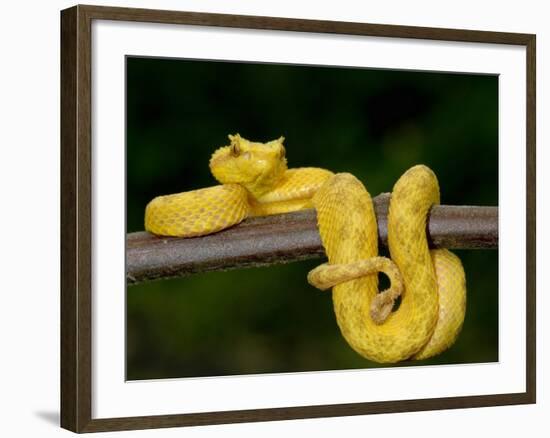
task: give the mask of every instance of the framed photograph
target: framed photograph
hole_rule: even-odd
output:
[[[535,403],[535,35],[451,29],[90,6],[77,6],[61,11],[61,426],[76,433]]]

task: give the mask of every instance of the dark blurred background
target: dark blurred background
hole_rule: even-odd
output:
[[[261,64],[215,62],[129,57],[127,61],[127,232],[143,230],[144,205],[155,196],[200,188],[216,184],[208,169],[209,156],[217,148],[228,143],[227,134],[238,133],[254,141],[267,141],[285,135],[289,167],[312,166],[353,173],[365,184],[372,195],[390,190],[400,175],[411,166],[421,162],[432,168],[440,180],[442,203],[458,205],[498,205],[498,80],[496,76]],[[127,376],[128,380],[159,378],[310,371],[376,367],[353,351],[341,336],[333,313],[330,293],[317,291],[306,282],[307,271],[321,263],[322,259],[263,268],[201,274],[186,278],[153,282],[127,288]],[[406,362],[395,366],[498,361],[498,250],[464,250],[456,252],[464,262],[468,289],[468,304],[464,328],[454,347],[439,356],[422,362]]]

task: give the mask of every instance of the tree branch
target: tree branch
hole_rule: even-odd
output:
[[[325,256],[317,228],[315,211],[311,209],[287,214],[250,218],[227,230],[202,237],[190,238],[158,237],[146,232],[131,233],[127,235],[126,269],[128,285],[151,280],[179,277],[201,272],[263,266]],[[498,207],[450,206],[439,205],[433,207],[428,218],[427,232],[430,248],[466,249],[498,248]],[[387,213],[390,194],[382,194],[374,198],[380,244],[387,247]]]

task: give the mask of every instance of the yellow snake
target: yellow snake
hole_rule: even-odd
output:
[[[333,305],[341,333],[352,348],[364,357],[373,361],[390,363],[410,359],[423,359],[439,354],[454,343],[462,327],[466,305],[465,274],[459,258],[446,249],[429,250],[426,235],[426,221],[430,208],[439,202],[439,186],[435,174],[425,165],[414,166],[403,174],[393,188],[388,215],[388,241],[391,259],[378,256],[378,239],[376,218],[371,197],[361,182],[349,173],[336,174],[321,168],[302,168],[288,169],[282,137],[267,143],[250,142],[237,134],[229,136],[230,144],[215,150],[210,161],[211,173],[222,185],[186,192],[156,197],[147,205],[145,213],[145,229],[155,235],[188,237],[206,235],[235,225],[247,217],[288,212],[308,208],[316,208],[319,231],[329,261],[309,272],[308,282],[321,289],[332,288]],[[378,293],[378,272],[383,272],[389,277],[391,285],[388,290]],[[399,295],[402,299],[398,309],[394,311],[394,302]]]

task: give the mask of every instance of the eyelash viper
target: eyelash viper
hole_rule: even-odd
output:
[[[454,343],[463,325],[466,306],[466,282],[463,267],[458,257],[446,249],[429,250],[426,235],[426,220],[431,206],[439,203],[439,186],[435,174],[425,165],[415,165],[402,175],[393,188],[388,215],[388,242],[391,258],[379,257],[376,218],[371,198],[362,183],[349,173],[334,174],[327,170],[313,167],[288,169],[283,137],[266,143],[251,142],[238,134],[229,136],[230,144],[215,150],[210,161],[210,170],[220,185],[192,191],[156,197],[145,208],[145,229],[155,235],[189,237],[211,234],[241,222],[246,217],[283,213],[308,208],[316,208],[319,231],[329,261],[309,272],[308,282],[321,289],[332,288],[333,306],[341,333],[352,348],[367,359],[385,364],[410,359],[423,359],[439,354]],[[383,272],[389,277],[391,286],[387,291],[378,292],[378,272]],[[397,310],[392,311],[395,300],[400,295],[402,300]]]

